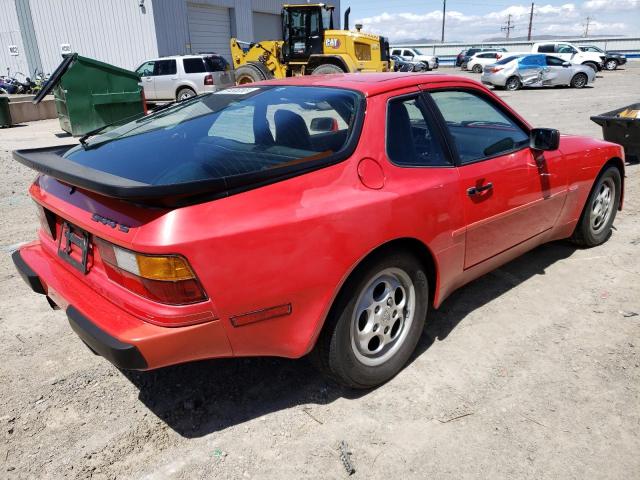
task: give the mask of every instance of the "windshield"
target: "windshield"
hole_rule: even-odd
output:
[[[233,88],[194,98],[159,112],[126,124],[88,140],[85,146],[77,146],[65,155],[71,161],[114,175],[152,185],[162,185],[222,178],[326,159],[342,151],[354,133],[354,125],[361,106],[361,96],[355,92],[332,88],[279,86]]]

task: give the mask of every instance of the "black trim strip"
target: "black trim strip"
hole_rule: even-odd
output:
[[[71,327],[75,332],[91,350],[108,360],[120,369],[135,370],[145,370],[148,366],[146,361],[136,346],[122,342],[100,329],[73,306],[69,306],[66,311],[69,322]]]
[[[46,291],[37,273],[33,271],[20,255],[20,251],[18,250],[12,253],[12,259],[17,270],[22,278],[30,287],[35,293],[46,295]]]

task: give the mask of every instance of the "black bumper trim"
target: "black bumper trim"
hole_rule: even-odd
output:
[[[136,346],[122,342],[100,329],[73,306],[69,306],[66,311],[69,322],[71,327],[78,336],[86,343],[89,348],[109,361],[119,368],[129,370],[145,370],[148,364]]]
[[[46,295],[46,291],[39,277],[22,258],[19,250],[12,253],[12,259],[17,270],[22,278],[30,287],[35,292],[41,294]]]

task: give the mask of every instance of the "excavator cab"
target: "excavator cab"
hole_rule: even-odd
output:
[[[306,62],[312,54],[323,54],[323,42],[325,30],[333,30],[333,5],[319,4],[283,5],[282,16],[283,35],[284,43],[282,51],[285,62]]]

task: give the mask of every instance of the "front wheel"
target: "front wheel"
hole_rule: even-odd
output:
[[[482,73],[483,69],[483,67],[479,64],[475,64],[472,69],[473,72],[476,73]]]
[[[571,238],[572,243],[585,247],[593,247],[602,244],[610,237],[613,223],[620,203],[621,187],[621,178],[620,171],[614,166],[609,166],[597,179],[584,208],[581,217]]]
[[[604,65],[606,70],[611,71],[615,70],[618,66],[618,62],[614,59],[610,59],[606,61]]]
[[[386,382],[401,370],[415,349],[423,329],[428,308],[429,294],[427,276],[420,261],[412,254],[401,252],[382,252],[373,256],[357,269],[344,286],[330,313],[314,351],[316,362],[322,371],[340,384],[354,388],[371,388]]]
[[[586,74],[582,73],[577,73],[572,79],[570,85],[574,88],[582,88],[586,86],[588,82],[588,79]]]

